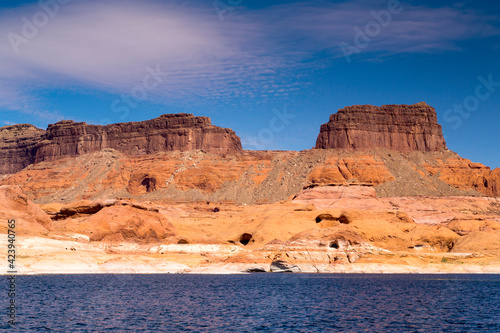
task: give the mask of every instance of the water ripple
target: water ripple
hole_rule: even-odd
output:
[[[500,332],[500,275],[388,275],[366,274],[359,275],[325,274],[256,274],[252,275],[68,275],[22,276],[18,278],[18,332],[232,332],[418,332]]]

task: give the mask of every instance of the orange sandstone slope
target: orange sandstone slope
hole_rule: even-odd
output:
[[[0,186],[0,194],[8,200],[0,202],[0,212],[5,210],[18,220],[18,225],[33,228],[29,233],[26,228],[19,236],[20,273],[177,272],[232,272],[265,271],[318,272],[499,272],[500,234],[500,207],[496,198],[478,197],[459,198],[376,198],[374,188],[363,186],[319,186],[300,191],[294,200],[262,205],[146,203],[129,200],[78,201],[68,204],[53,203],[41,206],[46,213],[38,209],[38,222],[22,211],[34,205],[25,197],[26,205],[15,203],[21,193],[17,187]],[[53,220],[48,234],[41,226],[49,215]],[[432,218],[423,216],[432,209]]]
[[[7,220],[15,217],[22,229],[23,272],[116,272],[181,272],[294,271],[313,272],[348,271],[371,272],[462,271],[499,272],[500,230],[500,169],[494,170],[463,158],[445,148],[433,109],[421,103],[413,106],[352,109],[359,117],[332,117],[328,125],[322,127],[321,142],[333,149],[317,149],[302,151],[219,151],[183,149],[165,152],[160,141],[161,149],[139,154],[133,150],[116,150],[111,147],[88,151],[77,150],[75,155],[59,154],[56,158],[30,165],[14,174],[0,176],[0,190],[0,212],[4,222],[0,223],[5,233]],[[22,137],[21,144],[15,144],[11,128],[2,145],[3,155],[13,168],[21,168],[28,159],[14,161],[10,158],[45,135],[31,127],[30,134]],[[375,113],[373,126],[368,130],[360,119],[372,109]],[[381,134],[382,148],[371,148],[366,146],[377,133]],[[159,131],[158,136],[170,133],[172,123]],[[392,115],[387,124],[381,112],[385,110]],[[400,116],[406,109],[412,113],[403,120]],[[399,145],[406,137],[412,145]],[[50,147],[61,147],[55,138]],[[333,141],[338,132],[344,139]],[[233,134],[229,130],[215,129],[219,132]],[[218,142],[199,140],[210,145]],[[193,142],[187,134],[186,143]],[[420,148],[408,152],[408,147]]]
[[[450,151],[400,153],[384,149],[376,149],[361,151],[352,151],[340,149],[312,150],[298,152],[288,151],[247,151],[222,156],[201,151],[167,152],[144,156],[129,156],[110,149],[99,152],[51,162],[44,162],[29,166],[16,174],[3,176],[0,185],[20,185],[31,199],[38,203],[62,202],[66,203],[84,199],[93,200],[120,198],[130,198],[171,202],[193,202],[202,201],[252,204],[277,202],[295,195],[304,188],[321,185],[361,185],[374,187],[378,197],[421,196],[500,196],[500,169],[491,170],[481,164],[471,162]]]
[[[4,161],[4,166],[0,173],[11,173],[29,165],[15,174],[0,176],[0,184],[21,185],[27,194],[38,203],[67,202],[84,199],[131,198],[177,202],[211,201],[253,204],[275,202],[295,195],[304,188],[319,185],[363,185],[375,187],[378,197],[411,196],[481,196],[500,196],[500,169],[491,170],[487,167],[460,157],[447,149],[436,114],[435,109],[422,102],[413,105],[357,106],[348,107],[331,116],[328,123],[321,126],[316,149],[298,152],[292,151],[242,151],[239,139],[233,131],[211,125],[209,118],[183,114],[162,116],[145,122],[117,124],[102,127],[82,123],[62,122],[50,126],[46,132],[28,126],[4,127],[0,134],[0,159]],[[21,153],[29,150],[33,156]]]
[[[7,234],[8,226],[8,221],[15,220],[15,226],[14,231],[26,235],[48,235],[49,231],[53,229],[53,222],[47,214],[43,210],[28,199],[26,195],[19,186],[0,186],[0,233]]]
[[[463,158],[446,149],[434,109],[420,102],[412,106],[395,106],[346,108],[321,128],[318,149],[302,151],[245,151],[240,149],[239,140],[232,130],[216,128],[205,119],[186,115],[161,117],[153,121],[104,127],[64,122],[45,132],[29,126],[8,127],[0,132],[0,160],[6,161],[0,179],[0,227],[6,232],[8,218],[18,220],[22,273],[87,272],[234,272],[249,271],[362,272],[499,272],[500,234],[500,172]],[[143,126],[155,128],[154,138],[144,136]]]

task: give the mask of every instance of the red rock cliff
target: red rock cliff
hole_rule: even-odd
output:
[[[21,124],[19,125],[5,126],[0,129],[0,174],[7,174],[14,173],[21,170],[34,161],[34,151],[35,147],[43,138],[45,131],[29,124]]]
[[[436,110],[423,102],[412,105],[386,105],[379,107],[370,105],[352,106],[341,109],[335,114],[331,115],[328,123],[321,125],[320,132],[316,142],[316,149],[340,148],[366,149],[371,148],[385,148],[402,152],[419,151],[436,151],[446,148],[441,126],[437,122]]]
[[[66,157],[76,156],[101,150],[105,148],[112,148],[126,154],[135,155],[150,154],[162,151],[173,151],[202,150],[212,153],[234,153],[242,150],[240,139],[232,130],[211,125],[210,117],[195,117],[191,114],[166,114],[154,119],[140,122],[120,123],[103,126],[99,125],[92,125],[65,120],[48,126],[47,131],[40,130],[30,125],[16,125],[14,129],[2,128],[0,139],[0,159],[3,163],[0,172],[4,174],[16,172],[22,169],[29,164],[44,161],[51,161]]]

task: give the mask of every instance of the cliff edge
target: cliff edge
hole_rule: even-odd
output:
[[[52,161],[67,157],[77,156],[100,151],[106,148],[111,148],[128,155],[138,155],[151,154],[164,151],[178,151],[201,150],[211,153],[235,153],[242,150],[240,139],[231,129],[223,128],[212,125],[209,117],[196,117],[191,114],[166,114],[154,119],[145,121],[113,124],[103,126],[65,120],[49,125],[46,131],[27,124],[8,126],[0,128],[0,174],[10,174],[21,170],[30,164],[45,161]]]
[[[442,128],[438,123],[435,109],[424,102],[411,105],[384,105],[380,107],[369,105],[358,105],[346,107],[331,115],[328,123],[321,125],[320,132],[316,142],[316,149],[322,149],[336,148],[357,149],[385,148],[401,152],[422,151],[437,151],[447,148],[442,132]]]

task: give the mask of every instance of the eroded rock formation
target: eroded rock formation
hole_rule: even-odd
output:
[[[0,226],[6,239],[7,221],[14,218],[19,232],[16,247],[23,256],[19,270],[21,274],[46,273],[201,273],[273,272],[336,273],[344,272],[371,273],[500,273],[500,210],[496,199],[483,197],[406,197],[376,198],[358,187],[346,186],[341,193],[321,186],[301,191],[294,200],[267,205],[247,205],[217,204],[221,209],[215,214],[212,203],[167,203],[124,199],[73,202],[66,204],[55,202],[36,207],[17,186],[0,186]],[[318,207],[314,209],[304,209],[309,206]]]
[[[331,115],[328,123],[321,125],[320,132],[316,142],[316,149],[338,148],[366,149],[371,148],[385,148],[402,152],[419,151],[436,151],[446,148],[441,126],[438,124],[435,109],[422,102],[412,105],[386,105],[379,107],[367,105],[350,106],[340,110],[335,114]]]
[[[126,154],[133,155],[151,154],[163,151],[173,151],[202,150],[212,153],[233,153],[238,152],[242,149],[239,137],[230,129],[222,128],[212,125],[209,117],[196,117],[191,114],[166,114],[154,119],[140,122],[121,123],[102,126],[65,120],[49,125],[47,132],[27,124],[4,127],[0,129],[0,158],[2,162],[0,173],[5,174],[17,172],[30,164],[45,161],[52,161],[65,157],[77,156],[102,150],[106,148],[111,148]]]
[[[42,141],[45,131],[29,124],[23,124],[19,125],[5,126],[0,128],[0,174],[11,174],[23,169],[34,161],[34,151],[37,144]]]
[[[23,235],[30,235],[45,234],[54,227],[51,218],[40,208],[29,199],[20,186],[0,186],[0,218],[2,222],[0,222],[0,233],[4,235],[6,241],[8,230],[8,224],[15,223],[14,231],[20,233]],[[9,221],[16,221],[14,222],[8,222]]]
[[[83,155],[75,158],[35,164],[0,180],[0,185],[21,185],[37,203],[60,202],[66,203],[78,200],[97,200],[103,198],[139,197],[160,199],[175,202],[234,202],[244,204],[269,203],[287,199],[305,188],[321,186],[329,186],[338,195],[345,196],[344,190],[346,186],[361,186],[358,195],[373,196],[375,190],[377,197],[418,196],[499,196],[500,169],[492,169],[462,158],[452,151],[402,153],[380,149],[356,151],[314,149],[300,152],[245,151],[224,156],[196,151],[181,152],[177,151],[161,153],[152,155],[128,156],[112,150]]]

